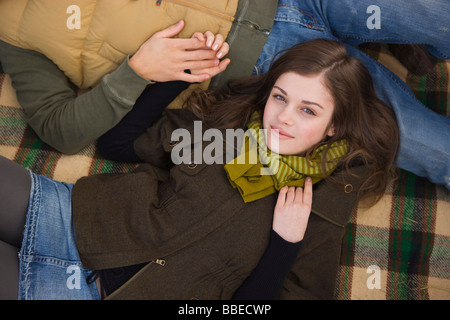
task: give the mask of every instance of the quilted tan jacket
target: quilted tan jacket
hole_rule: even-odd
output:
[[[36,51],[44,54],[58,66],[74,84],[81,88],[91,87],[98,83],[101,77],[117,68],[127,55],[135,53],[140,45],[154,33],[182,19],[188,22],[178,37],[190,37],[195,31],[210,30],[215,33],[219,33],[226,37],[231,28],[238,5],[238,0],[217,1],[203,0],[93,0],[66,1],[60,0],[8,0],[0,2],[0,39],[15,46]]]
[[[224,35],[230,45],[228,56],[232,62],[225,71],[199,85],[203,88],[222,85],[231,79],[250,75],[270,32],[277,5],[277,0],[96,0],[81,0],[76,2],[67,0],[1,0],[0,5],[0,59],[4,72],[10,75],[20,104],[23,108],[26,120],[42,140],[59,151],[68,154],[76,153],[114,126],[133,106],[136,100],[150,82],[136,74],[128,64],[128,57],[154,32],[160,30],[180,19],[185,19],[185,27],[180,36],[190,36],[193,32],[210,30]],[[191,88],[185,91],[170,104],[168,108],[179,108]],[[71,83],[79,87],[91,89],[80,95]]]

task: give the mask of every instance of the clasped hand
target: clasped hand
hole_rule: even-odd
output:
[[[130,66],[140,75],[149,80],[160,82],[179,80],[190,82],[201,82],[207,80],[226,69],[231,60],[228,59],[219,60],[228,53],[229,47],[220,34],[216,35],[209,31],[204,33],[197,32],[190,38],[172,38],[176,35],[184,28],[184,21],[182,20],[176,24],[156,33],[145,42],[141,46],[135,54],[130,59]],[[188,74],[186,70],[190,71]]]

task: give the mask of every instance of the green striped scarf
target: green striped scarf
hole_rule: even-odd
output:
[[[289,155],[281,155],[270,151],[266,144],[264,132],[261,130],[259,121],[250,122],[249,128],[246,133],[240,154],[233,160],[228,163],[224,166],[229,180],[233,187],[238,189],[244,201],[249,202],[262,198],[278,191],[285,185],[290,186],[303,187],[306,177],[311,177],[313,184],[323,179],[324,175],[322,168],[322,157],[327,145],[323,145],[314,150],[308,160],[304,157]],[[332,144],[326,154],[325,163],[326,175],[332,174],[339,161],[347,152],[347,146],[345,140],[341,140]]]

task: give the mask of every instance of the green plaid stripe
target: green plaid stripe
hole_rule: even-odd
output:
[[[427,299],[427,293],[426,286],[429,267],[429,260],[433,249],[436,208],[433,193],[434,186],[429,183],[424,179],[405,172],[400,172],[399,187],[392,206],[389,246],[389,264],[388,268],[391,272],[388,278],[388,285],[391,299]]]
[[[117,162],[109,160],[102,158],[98,155],[93,159],[89,172],[90,175],[94,174],[107,173],[116,173],[120,172],[129,173],[137,166],[133,164]]]
[[[447,92],[449,77],[448,70],[443,63],[439,63],[430,73],[425,76],[416,76],[410,73],[407,74],[406,82],[413,91],[417,98],[429,108],[438,113],[448,116],[450,115],[450,109],[448,106],[450,96],[450,92]]]
[[[22,138],[24,132],[22,128],[26,127],[26,122],[23,118],[23,112],[19,109],[6,106],[0,106],[0,141],[1,145],[16,146],[20,145]]]
[[[26,127],[20,146],[19,150],[16,155],[15,161],[20,164],[36,173],[48,176],[52,176],[54,171],[55,166],[58,160],[61,156],[61,154],[53,152],[43,143],[29,127]]]

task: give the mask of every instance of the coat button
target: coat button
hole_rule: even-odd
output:
[[[192,161],[187,165],[188,167],[188,168],[192,169],[196,168],[198,164],[194,161]]]
[[[344,192],[348,194],[352,192],[353,191],[353,187],[352,184],[347,184],[344,188]]]
[[[179,141],[173,140],[171,142],[170,140],[169,146],[172,147],[173,147],[179,143]]]

